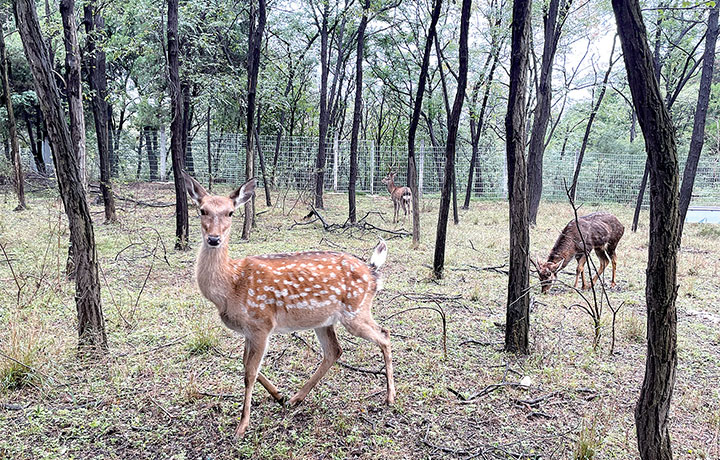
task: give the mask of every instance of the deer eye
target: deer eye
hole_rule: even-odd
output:
[[[228,217],[232,217],[234,211],[230,211],[228,214]]]
[[[200,214],[204,216],[207,215],[207,211],[203,209],[200,209]]]

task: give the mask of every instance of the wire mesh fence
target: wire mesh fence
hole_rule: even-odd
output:
[[[587,152],[582,165],[576,197],[579,202],[603,202],[632,203],[636,200],[645,165],[645,154],[594,152]],[[266,180],[274,187],[280,189],[310,190],[313,186],[318,150],[318,137],[260,136],[255,162],[256,175],[262,186]],[[214,184],[237,184],[245,179],[245,136],[240,134],[198,132],[189,142],[185,168],[206,185],[211,177]],[[143,145],[129,136],[122,138],[117,146],[118,158],[116,176],[118,181],[159,181],[172,179],[169,138],[160,130],[142,136],[147,140]],[[358,142],[358,175],[356,189],[362,193],[387,193],[382,180],[391,170],[397,172],[396,185],[407,184],[407,145],[379,145],[370,139]],[[482,147],[479,151],[473,178],[472,197],[487,199],[505,199],[507,195],[507,173],[504,148]],[[543,165],[543,199],[561,201],[566,199],[565,186],[571,182],[577,159],[574,153],[549,150],[545,154]],[[442,186],[445,158],[444,146],[436,146],[420,141],[416,147],[420,191],[426,195],[439,194]],[[324,168],[325,190],[343,192],[348,190],[350,155],[350,141],[337,139],[330,135],[326,143],[326,163]],[[693,205],[720,205],[720,157],[705,155],[701,158],[695,180]],[[460,143],[457,150],[456,177],[458,200],[464,200],[468,182],[471,148],[465,143]],[[99,175],[99,168],[95,159],[88,162],[88,172],[95,180]],[[24,152],[26,168],[35,169],[28,152]],[[6,168],[8,160],[4,157],[0,162],[0,168]],[[265,175],[261,170],[260,154],[265,167]],[[97,157],[93,151],[88,151],[91,158]],[[680,158],[681,174],[684,161]]]

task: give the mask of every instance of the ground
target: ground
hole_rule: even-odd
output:
[[[102,206],[92,202],[110,352],[106,358],[88,362],[76,358],[74,284],[64,277],[68,232],[60,201],[49,190],[30,193],[30,210],[15,214],[12,194],[6,189],[0,208],[0,287],[3,298],[0,309],[0,458],[186,458],[190,459],[261,458],[637,458],[633,413],[644,371],[645,339],[644,279],[647,256],[648,213],[643,213],[638,233],[630,232],[631,207],[585,203],[581,213],[602,209],[615,213],[627,228],[618,248],[618,286],[607,293],[612,307],[622,306],[617,316],[615,353],[611,356],[612,312],[604,305],[599,346],[593,351],[593,320],[576,304],[584,302],[578,293],[560,284],[543,296],[533,277],[530,356],[516,356],[502,351],[507,276],[501,271],[480,269],[505,265],[508,256],[507,203],[478,201],[460,213],[460,225],[449,224],[445,278],[436,281],[430,278],[438,198],[423,199],[421,247],[413,251],[409,238],[393,238],[385,232],[390,254],[382,270],[385,286],[373,305],[376,320],[391,331],[397,391],[396,404],[385,407],[385,377],[371,373],[382,369],[380,350],[337,327],[347,367],[335,365],[301,405],[286,409],[274,402],[260,385],[255,387],[250,428],[244,440],[232,438],[242,406],[242,339],[221,324],[214,306],[201,296],[193,279],[194,258],[199,241],[199,219],[191,206],[191,251],[173,251],[174,208],[147,206],[174,202],[169,185],[119,186],[118,194],[137,201],[118,201],[119,224],[102,224]],[[679,259],[678,332],[679,367],[672,405],[670,429],[676,458],[719,458],[720,394],[720,332],[720,227],[687,224]],[[250,242],[240,242],[241,218],[236,216],[230,253],[235,257],[261,253],[316,249],[342,249],[367,260],[378,239],[376,231],[352,230],[325,232],[318,222],[291,228],[308,210],[292,193],[280,192],[275,208],[266,209],[262,193],[256,198],[258,217]],[[312,374],[319,358],[313,332],[274,336],[262,370],[288,397]],[[531,230],[532,256],[545,256],[573,212],[566,203],[542,203],[537,227]],[[359,214],[376,226],[391,229],[392,205],[388,196],[359,196]],[[344,223],[347,207],[346,194],[328,194],[323,215],[328,223]],[[559,278],[569,284],[574,280],[574,261]],[[447,353],[443,348],[442,311],[447,319]],[[7,355],[25,363],[33,370],[10,361]]]

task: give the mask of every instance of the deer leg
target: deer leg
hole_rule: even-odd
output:
[[[339,358],[342,354],[342,350],[336,336],[333,326],[329,326],[315,329],[316,336],[320,342],[323,352],[323,359],[318,368],[312,376],[298,392],[290,399],[289,404],[293,405],[303,401],[309,392],[319,381]]]
[[[284,405],[285,399],[281,394],[275,385],[266,378],[262,373],[258,372],[257,377],[257,381],[261,383],[261,384],[277,402]],[[249,350],[249,347],[245,347],[243,358],[244,362],[247,362]]]
[[[354,320],[342,323],[351,334],[365,339],[378,345],[382,352],[385,363],[385,367],[387,387],[386,403],[390,405],[394,403],[395,395],[395,391],[391,350],[391,345],[389,333],[386,329],[380,327],[369,315],[358,316]]]
[[[235,432],[235,437],[243,437],[249,425],[252,391],[253,387],[259,373],[260,366],[267,347],[268,334],[264,334],[264,336],[246,337],[244,360],[245,374],[244,378],[245,388],[245,395],[241,419],[239,424]]]
[[[394,223],[397,223],[399,220],[398,216],[399,212],[399,204],[396,200],[394,203]]]
[[[608,250],[612,263],[612,271],[611,288],[616,286],[615,278],[616,276],[617,258],[616,254],[613,249],[612,251]]]
[[[609,264],[609,260],[604,250],[600,249],[596,249],[595,252],[598,257],[600,261],[600,266],[598,271],[592,279],[591,285],[594,285],[602,274],[604,270],[607,266]]]
[[[589,288],[589,287],[586,283],[584,272],[587,259],[587,256],[583,255],[578,261],[578,265],[576,275],[576,279],[577,277],[578,273],[582,282],[582,290],[590,289]],[[577,286],[577,281],[576,284]]]

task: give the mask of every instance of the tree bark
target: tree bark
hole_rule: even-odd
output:
[[[86,163],[86,142],[84,114],[82,100],[81,68],[77,34],[77,28],[75,16],[75,0],[60,0],[60,9],[63,25],[65,56],[65,78],[66,94],[68,102],[71,134],[73,144],[77,150],[78,165],[83,186],[87,189],[88,181]]]
[[[370,6],[370,0],[365,0],[363,6],[363,13],[357,34],[356,63],[356,69],[355,94],[350,151],[350,165],[348,191],[349,219],[351,223],[355,223],[357,219],[356,214],[356,186],[357,178],[358,140],[362,113],[363,97],[362,99],[363,79],[363,68],[364,50],[365,32],[368,20],[368,13]]]
[[[89,0],[84,7],[84,22],[87,35],[86,42],[88,78],[89,86],[92,92],[92,108],[95,125],[97,141],[97,148],[100,165],[100,186],[103,199],[106,222],[117,222],[110,172],[109,159],[109,126],[107,102],[107,81],[105,51],[97,47],[97,36],[104,30],[104,19],[96,13],[96,5],[94,0]]]
[[[710,98],[715,57],[715,51],[718,35],[718,13],[720,9],[720,3],[716,2],[709,15],[703,60],[698,97],[694,118],[694,123],[689,151],[685,166],[680,194],[679,209],[679,238],[681,238],[688,209],[691,201],[694,182],[700,156],[703,148],[705,133],[705,127],[708,107]]]
[[[314,189],[315,206],[319,209],[324,208],[323,198],[324,178],[324,173],[326,158],[326,140],[329,121],[329,115],[327,97],[328,75],[329,71],[328,66],[328,26],[329,2],[324,2],[324,8],[322,16],[320,31],[321,45],[321,68],[319,122],[318,147],[318,153],[315,166],[315,180]]]
[[[16,193],[18,200],[18,205],[14,211],[21,211],[27,209],[24,188],[24,182],[19,147],[16,123],[12,102],[9,80],[9,64],[4,37],[4,30],[3,26],[5,21],[4,17],[0,19],[0,69],[4,96],[7,113],[7,120],[9,141],[11,152],[11,160],[13,167],[13,180]]]
[[[531,14],[531,0],[513,0],[512,43],[508,108],[505,120],[506,136],[506,148],[508,175],[510,245],[508,293],[506,313],[505,347],[507,351],[524,354],[529,353],[529,258],[529,222],[527,192],[527,170],[524,151],[526,140],[526,96]]]
[[[646,289],[647,317],[647,349],[645,374],[635,414],[638,444],[641,459],[668,460],[672,458],[668,421],[668,416],[676,374],[677,357],[676,342],[677,319],[675,302],[677,294],[677,253],[679,240],[678,213],[678,162],[674,130],[668,110],[663,101],[654,71],[652,52],[647,43],[647,36],[638,0],[611,0],[623,51],[629,85],[641,128],[644,135],[650,170],[650,226]]]
[[[544,45],[537,91],[537,103],[535,108],[528,155],[527,159],[528,169],[527,175],[529,207],[529,218],[532,225],[536,223],[537,214],[542,193],[543,160],[547,127],[550,119],[552,100],[552,74],[554,59],[565,18],[572,0],[563,0],[562,7],[560,5],[560,0],[550,0],[548,8],[543,17],[544,25]]]
[[[421,112],[422,108],[422,101],[427,80],[429,61],[436,32],[436,28],[442,7],[442,0],[434,0],[431,16],[431,21],[428,30],[419,79],[412,116],[410,122],[408,134],[408,182],[412,192],[413,236],[413,247],[418,248],[420,241],[420,218],[419,199],[418,172],[415,153],[415,140]]]
[[[251,2],[251,7],[250,21],[251,25],[248,43],[248,94],[246,134],[246,180],[249,180],[255,176],[254,165],[255,151],[256,147],[253,135],[255,131],[254,124],[258,75],[259,74],[260,52],[266,19],[266,5],[265,0],[258,0],[258,12],[253,12],[255,2]],[[245,204],[245,213],[243,226],[242,239],[246,240],[250,238],[250,233],[255,217],[255,196]],[[257,13],[257,25],[255,23],[255,18]]]
[[[451,194],[454,190],[456,143],[460,117],[467,83],[468,61],[468,36],[471,8],[471,0],[463,0],[461,14],[459,52],[459,68],[457,82],[457,90],[451,113],[448,118],[448,134],[446,142],[444,178],[439,210],[434,257],[433,270],[435,278],[443,278],[445,249],[447,236],[447,227]]]
[[[184,179],[180,172],[184,170],[183,131],[184,126],[182,92],[180,87],[179,66],[178,19],[178,0],[168,0],[167,39],[168,49],[169,84],[171,100],[171,146],[172,162],[176,199],[175,213],[176,217],[176,233],[175,250],[187,250],[189,226],[188,217],[188,206]]]
[[[88,352],[107,353],[107,342],[102,307],[93,226],[80,175],[69,129],[65,121],[65,117],[49,54],[40,29],[34,0],[15,0],[13,3],[16,22],[23,43],[23,47],[32,73],[36,91],[46,121],[49,137],[53,147],[58,184],[69,224],[71,243],[74,250],[76,269],[76,302],[78,321],[79,349],[81,353]]]

